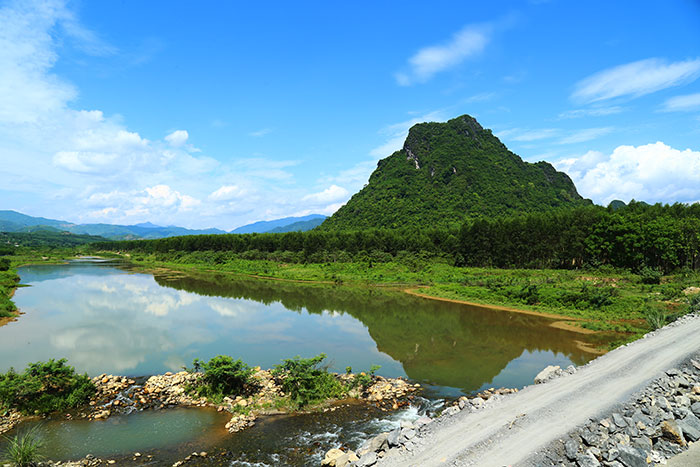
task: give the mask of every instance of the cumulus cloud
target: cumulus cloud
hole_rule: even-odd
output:
[[[670,98],[664,102],[662,110],[667,112],[680,111],[691,111],[700,110],[700,93],[694,93],[696,94],[683,95]]]
[[[404,86],[425,82],[431,79],[435,74],[458,65],[467,59],[481,53],[491,39],[491,27],[485,26],[469,25],[458,31],[448,42],[438,45],[428,46],[421,49],[408,60],[408,71],[400,72],[395,75],[398,84]]]
[[[700,58],[670,63],[658,58],[651,58],[617,66],[601,71],[578,82],[572,95],[572,99],[579,102],[588,103],[596,102],[624,96],[638,97],[671,87],[685,84],[694,80],[700,76]]]
[[[320,192],[307,195],[302,198],[302,201],[321,204],[335,202],[342,200],[346,200],[349,194],[348,190],[335,184]]]
[[[572,177],[580,193],[600,204],[606,205],[615,198],[627,202],[633,199],[641,200],[652,203],[695,202],[700,201],[700,152],[689,149],[679,150],[660,142],[639,146],[619,146],[610,155],[595,151],[590,151],[581,156],[563,159],[555,163],[557,169],[564,171]]]
[[[236,185],[226,185],[221,187],[209,195],[209,199],[220,201],[228,201],[234,199],[243,197],[247,195],[248,191]]]
[[[184,145],[187,141],[190,136],[186,130],[177,130],[165,136],[165,140],[172,146],[177,147]]]

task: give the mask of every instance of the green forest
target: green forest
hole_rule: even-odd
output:
[[[154,240],[96,242],[91,247],[101,250],[153,254],[164,260],[176,259],[184,254],[198,253],[202,260],[215,264],[235,259],[268,260],[289,263],[370,262],[377,263],[415,259],[439,259],[455,266],[511,268],[533,268],[573,269],[607,266],[636,272],[649,269],[666,273],[685,268],[696,270],[700,267],[700,205],[654,205],[632,202],[627,206],[615,208],[591,206],[491,219],[483,218],[466,221],[460,228],[428,229],[407,228],[399,229],[374,229],[347,231],[329,231],[317,230],[276,234],[214,235],[185,236]]]

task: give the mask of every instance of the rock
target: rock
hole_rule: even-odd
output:
[[[442,412],[442,415],[446,416],[450,416],[460,412],[460,410],[458,406],[452,406],[450,407],[449,407]]]
[[[555,376],[557,371],[561,370],[560,366],[556,366],[550,365],[545,368],[540,372],[536,376],[534,380],[534,384],[541,384],[547,381]]]
[[[663,422],[662,421],[661,426],[662,436],[672,442],[677,444],[681,446],[686,446],[686,442],[683,436],[683,431],[675,420],[667,420]]]
[[[578,454],[576,457],[576,462],[578,466],[583,467],[596,467],[600,466],[600,463],[595,457],[592,453],[588,452],[583,454]]]
[[[432,422],[431,418],[425,415],[423,415],[414,422],[414,424],[416,428],[420,428]],[[700,409],[700,405],[699,403],[699,407]]]
[[[629,467],[647,467],[647,456],[645,452],[637,448],[630,446],[620,446],[618,449],[619,452],[618,459],[624,466]]]
[[[682,431],[683,434],[687,441],[692,441],[694,442],[700,440],[700,419],[692,414],[688,414],[685,418],[677,422]]]
[[[570,438],[566,441],[564,445],[566,457],[570,460],[575,460],[578,453],[579,443],[575,440]]]
[[[691,410],[695,415],[700,417],[700,402],[695,402],[695,403],[691,405]]]
[[[618,413],[613,413],[612,416],[612,420],[615,424],[616,426],[620,428],[624,428],[628,426],[627,422],[626,421],[623,416]]]
[[[368,446],[370,450],[374,452],[382,450],[387,447],[388,441],[387,443],[388,433],[381,433],[370,440]]]
[[[485,400],[482,398],[480,397],[476,397],[472,399],[471,398],[470,402],[472,406],[478,409],[479,408],[483,407]]]
[[[367,454],[362,456],[361,456],[359,460],[355,462],[355,466],[358,467],[369,467],[375,464],[376,464],[377,460],[378,460],[377,456],[375,452],[371,452]]]
[[[389,447],[395,447],[399,446],[400,442],[399,441],[401,430],[400,428],[396,428],[389,433],[387,437],[387,443]]]
[[[403,428],[401,432],[400,440],[404,443],[409,440],[413,439],[415,437],[416,433],[413,429]]]
[[[323,466],[335,467],[337,459],[345,454],[342,450],[335,448],[328,451],[325,456],[321,464]]]
[[[349,451],[334,459],[336,463],[332,464],[336,467],[345,467],[349,464],[360,459],[356,455],[354,451]]]

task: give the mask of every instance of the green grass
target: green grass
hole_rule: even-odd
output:
[[[3,456],[2,461],[8,463],[14,467],[30,467],[36,465],[45,457],[40,453],[43,447],[43,444],[36,435],[36,427],[24,433],[21,433],[13,437],[5,437],[8,443]]]
[[[676,317],[689,311],[688,299],[683,292],[689,286],[700,286],[700,274],[688,270],[661,277],[658,284],[649,284],[648,278],[623,270],[608,268],[576,270],[465,268],[452,266],[439,259],[376,263],[369,262],[297,263],[284,263],[262,260],[227,259],[218,262],[205,252],[176,253],[165,261],[163,256],[133,254],[129,259],[138,265],[148,268],[164,267],[181,270],[216,271],[277,279],[307,281],[349,285],[369,285],[417,289],[421,293],[436,297],[545,313],[576,319],[578,325],[590,330],[625,333],[624,341],[637,338],[655,327],[649,322],[655,320],[645,311],[649,305],[658,308],[663,318],[655,324],[668,321],[667,317]]]

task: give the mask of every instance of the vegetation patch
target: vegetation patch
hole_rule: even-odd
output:
[[[206,362],[195,359],[193,363],[193,372],[202,372],[202,376],[193,384],[188,387],[189,391],[201,397],[205,397],[215,402],[220,402],[227,396],[243,394],[245,390],[249,389],[251,381],[251,377],[254,372],[248,365],[239,359],[235,360],[229,356],[218,355]]]
[[[36,427],[23,433],[20,433],[13,437],[4,437],[7,442],[7,446],[3,454],[2,462],[6,462],[15,467],[31,467],[36,465],[45,458],[41,453],[43,447],[43,443],[37,435]]]
[[[312,358],[304,359],[298,356],[292,359],[286,359],[273,370],[273,375],[281,380],[281,386],[292,402],[297,408],[301,408],[330,399],[342,397],[347,394],[348,388],[337,379],[335,375],[331,374],[326,366],[321,366],[326,357],[323,353]]]
[[[0,374],[0,406],[6,409],[16,409],[25,414],[45,414],[77,407],[87,403],[95,393],[96,389],[90,378],[86,375],[77,374],[72,366],[66,365],[66,359],[56,360],[52,359],[47,362],[30,363],[23,373],[17,373],[12,367],[6,374]]]

